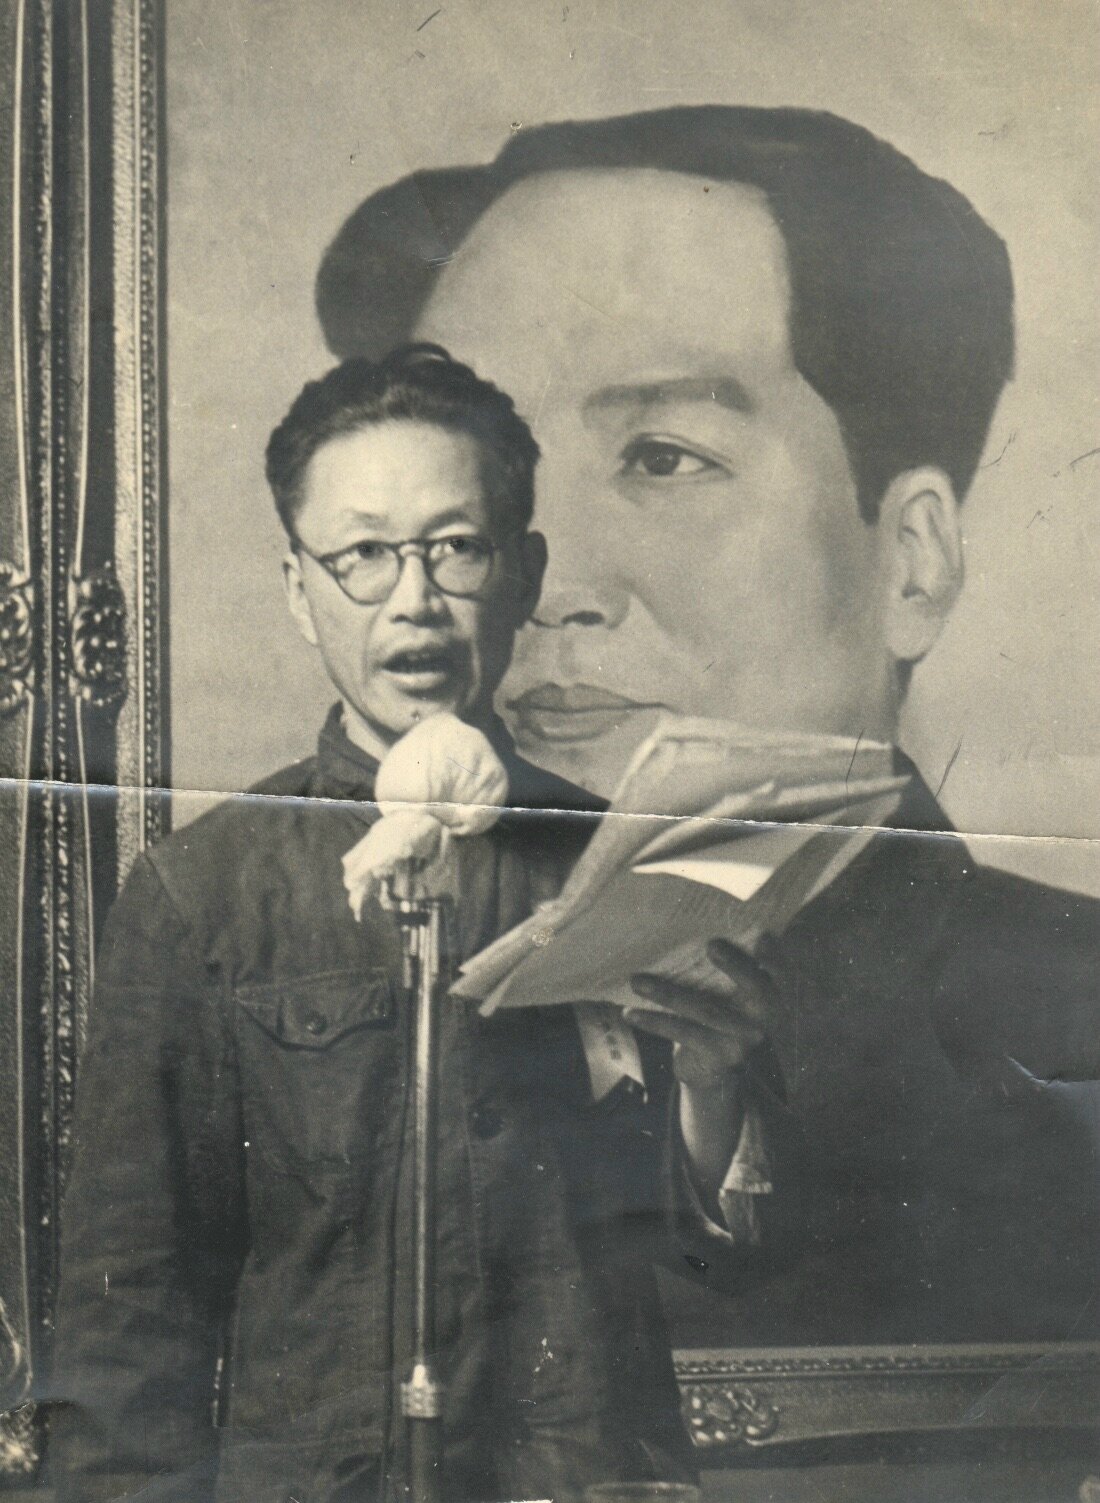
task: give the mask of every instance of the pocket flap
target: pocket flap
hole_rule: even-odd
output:
[[[393,986],[387,972],[381,969],[364,972],[331,972],[260,986],[246,986],[236,990],[238,1005],[267,1032],[286,1045],[314,1050],[327,1048],[356,1028],[388,1023],[394,1014]]]

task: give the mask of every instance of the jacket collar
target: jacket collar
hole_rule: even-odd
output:
[[[312,786],[314,796],[341,801],[373,804],[379,761],[354,743],[346,733],[342,705],[336,704],[330,709],[320,733]],[[517,754],[513,740],[500,718],[495,715],[483,731],[505,767],[509,782],[508,804],[523,809],[561,809],[600,813],[607,806],[602,800],[527,762]]]
[[[330,710],[319,735],[314,792],[317,796],[343,801],[373,802],[379,761],[350,740],[344,727],[342,705],[334,704]],[[521,807],[584,809],[598,813],[605,806],[602,801],[534,767],[517,755],[513,740],[500,718],[495,716],[485,732],[509,774],[510,802]],[[894,829],[951,834],[953,827],[914,764],[901,750],[894,753],[894,766],[899,775],[909,775],[911,782],[889,824]]]
[[[909,777],[910,781],[902,796],[898,807],[888,822],[893,829],[954,834],[953,826],[912,760],[897,748],[893,756],[894,769],[897,774]]]
[[[342,706],[338,702],[329,710],[319,736],[315,768],[314,791],[317,796],[344,801],[373,802],[379,761],[354,743],[348,736],[344,727]]]

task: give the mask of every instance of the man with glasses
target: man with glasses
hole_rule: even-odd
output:
[[[305,389],[269,447],[268,473],[291,547],[284,568],[290,610],[302,635],[321,652],[327,671],[341,694],[343,723],[350,741],[377,759],[420,718],[445,709],[486,728],[494,726],[492,696],[510,658],[512,638],[535,604],[545,562],[542,536],[528,530],[533,505],[534,441],[505,398],[481,396],[468,374],[428,348],[385,361],[376,371],[354,361]]]
[[[517,631],[537,603],[546,546],[531,524],[537,445],[509,399],[433,346],[408,346],[378,362],[352,359],[304,389],[268,445],[267,472],[291,546],[283,567],[290,611],[340,693],[314,757],[273,777],[140,857],[107,926],[78,1104],[77,1153],[66,1213],[53,1446],[62,1498],[113,1498],[165,1486],[174,1497],[303,1502],[391,1497],[401,1488],[400,1426],[393,1395],[410,1362],[409,1016],[393,919],[373,900],[355,922],[342,883],[342,859],[374,818],[374,776],[387,750],[422,718],[448,711],[485,732],[509,774],[508,808],[483,841],[480,875],[458,902],[459,959],[478,950],[556,893],[591,829],[593,799],[519,759],[492,706]],[[650,1265],[670,1069],[658,1043],[648,1061],[649,1102],[627,1093],[595,1108],[571,1008],[485,1019],[455,1000],[441,1019],[438,1304],[440,1360],[446,1385],[446,1499],[579,1498],[585,1483],[607,1477],[689,1477],[693,1471]]]

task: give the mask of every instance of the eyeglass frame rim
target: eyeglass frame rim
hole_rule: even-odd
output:
[[[427,566],[427,551],[433,543],[442,542],[455,537],[475,538],[479,541],[487,544],[490,550],[490,570],[500,554],[508,543],[529,533],[529,526],[509,529],[502,542],[497,543],[483,533],[445,533],[436,538],[415,538],[393,541],[378,539],[369,539],[390,551],[413,547],[424,568],[425,575],[434,590],[448,598],[474,600],[479,599],[485,584],[475,594],[457,594],[440,586]],[[360,543],[351,543],[342,548],[319,555],[307,547],[296,533],[292,532],[288,535],[292,551],[297,554],[303,554],[319,564],[347,598],[358,605],[380,604],[389,597],[400,582],[402,564],[405,556],[399,551],[395,555],[399,565],[398,575],[390,589],[376,601],[361,601],[351,594],[332,566],[336,559],[358,547]]]

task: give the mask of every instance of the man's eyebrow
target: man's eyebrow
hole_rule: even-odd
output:
[[[428,519],[421,531],[426,535],[456,524],[476,525],[466,505],[459,504]],[[347,514],[349,529],[362,527],[376,531],[385,531],[390,519],[365,511],[354,511]]]
[[[594,413],[613,408],[643,408],[676,402],[712,402],[731,411],[751,413],[756,405],[745,386],[735,377],[725,374],[699,377],[680,377],[641,383],[612,384],[593,392],[584,403],[585,411]]]
[[[343,520],[352,526],[379,527],[383,525],[385,519],[379,515],[363,510],[355,510],[349,509],[344,515]]]
[[[422,530],[425,536],[436,532],[443,528],[458,524],[462,524],[473,527],[477,525],[469,510],[467,505],[458,505],[430,519]]]

